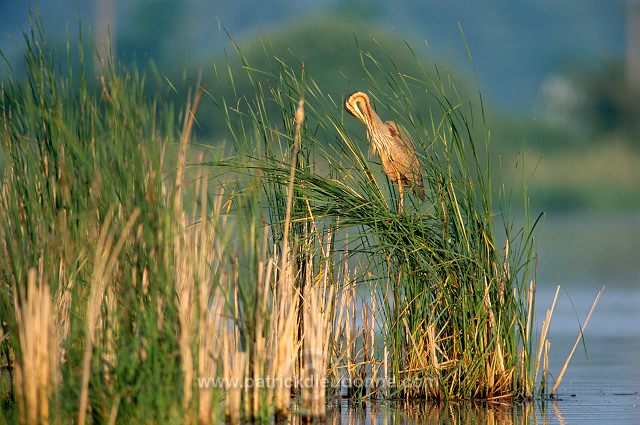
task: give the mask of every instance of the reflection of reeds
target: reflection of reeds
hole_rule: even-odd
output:
[[[539,404],[529,403],[505,403],[474,401],[465,401],[434,403],[422,401],[388,401],[386,402],[369,402],[343,403],[329,408],[327,412],[327,423],[357,424],[364,423],[378,424],[393,423],[413,424],[434,423],[444,423],[456,425],[473,424],[526,425],[550,422],[547,414],[550,403],[556,421],[564,425],[564,419],[555,401],[545,402]],[[302,423],[292,419],[291,424]]]

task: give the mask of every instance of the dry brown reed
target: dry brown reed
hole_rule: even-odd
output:
[[[207,173],[203,172],[202,178],[200,222],[197,228],[197,237],[193,244],[197,266],[196,270],[198,285],[198,377],[211,377],[216,373],[217,363],[222,345],[220,338],[219,324],[223,321],[223,314],[224,302],[222,288],[227,287],[228,274],[221,265],[224,245],[217,243],[217,227],[226,225],[227,216],[220,214],[223,204],[222,193],[217,196],[212,206],[214,217],[220,217],[220,221],[216,220],[206,220],[207,193]],[[212,400],[212,389],[202,385],[199,389],[198,400],[198,424],[214,423]],[[214,287],[214,276],[217,276],[219,284]]]
[[[324,418],[326,414],[326,393],[328,382],[327,370],[328,370],[329,339],[331,335],[332,303],[335,287],[327,279],[329,274],[324,274],[322,279],[304,288],[303,309],[303,322],[304,326],[303,339],[303,367],[301,372],[302,390],[302,408],[306,416],[310,418]]]
[[[56,327],[53,302],[48,282],[44,281],[42,271],[38,272],[33,268],[28,271],[26,290],[20,294],[14,293],[14,305],[19,339],[20,353],[15,364],[15,374],[14,389],[18,401],[19,419],[22,424],[48,424],[50,420],[50,401],[59,383],[60,365],[60,342]]]
[[[537,378],[538,373],[539,369],[542,359],[543,350],[545,350],[549,343],[547,336],[549,328],[558,297],[560,288],[560,286],[556,286],[556,290],[551,307],[546,311],[545,319],[543,320],[542,325],[537,354],[536,358],[535,369],[532,379],[534,383]],[[546,374],[543,369],[543,380]]]
[[[195,313],[194,308],[197,291],[195,277],[192,272],[193,266],[198,259],[193,237],[185,236],[187,223],[186,213],[183,208],[183,195],[182,191],[185,171],[186,156],[197,109],[202,95],[198,85],[193,104],[188,100],[180,142],[173,198],[175,219],[178,223],[179,229],[174,236],[174,254],[176,265],[176,285],[178,306],[179,332],[179,342],[181,361],[183,373],[183,407],[185,411],[189,411],[193,395],[194,373],[193,345],[194,331],[192,321]],[[186,421],[190,422],[191,418],[187,416]],[[199,282],[204,285],[204,281]]]
[[[604,286],[598,293],[587,315],[574,344],[563,365],[559,373],[555,383],[550,393],[552,395],[556,394],[556,392],[561,382],[565,372],[572,357],[580,341],[582,340],[584,331],[589,323],[590,318],[596,307],[600,297],[604,290]]]
[[[272,360],[271,356],[273,339],[267,333],[267,329],[273,329],[268,313],[270,309],[269,300],[271,296],[270,286],[275,276],[274,271],[277,266],[277,261],[267,255],[268,230],[265,226],[262,236],[262,245],[258,264],[256,288],[256,311],[254,321],[254,338],[251,347],[251,368],[247,371],[254,384],[265,377],[272,377]],[[271,394],[256,384],[247,389],[248,404],[247,413],[249,418],[258,419],[262,408],[271,402]]]
[[[213,201],[209,201],[208,170],[203,164],[205,155],[200,154],[193,182],[192,194],[191,217],[187,216],[187,209],[184,205],[187,155],[196,114],[203,92],[198,89],[193,100],[187,107],[180,143],[173,195],[174,218],[177,224],[174,241],[175,280],[178,310],[179,332],[179,345],[182,371],[183,405],[186,423],[215,424],[213,400],[213,389],[211,385],[199,385],[195,401],[193,391],[196,376],[205,380],[216,376],[220,355],[227,356],[224,365],[233,365],[228,371],[225,367],[224,378],[235,379],[242,377],[247,359],[237,348],[238,341],[226,332],[224,313],[224,298],[232,286],[230,272],[223,266],[226,245],[220,241],[218,231],[226,227],[228,215],[222,212],[226,206],[224,189],[220,188]],[[232,422],[239,420],[240,404],[239,388],[234,387],[229,391],[227,399],[227,414]],[[197,409],[190,408],[197,401]]]
[[[304,118],[304,97],[300,96],[295,116],[295,133],[286,203],[285,217],[282,244],[282,255],[279,273],[278,304],[277,309],[278,313],[278,326],[276,348],[276,366],[275,375],[277,383],[275,401],[276,417],[282,418],[289,416],[290,406],[290,390],[285,383],[293,378],[293,371],[291,367],[297,354],[295,340],[295,323],[297,316],[299,298],[295,292],[293,271],[291,254],[289,244],[289,238],[291,227],[291,215],[297,158],[301,143],[301,131]]]

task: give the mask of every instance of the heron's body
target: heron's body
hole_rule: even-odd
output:
[[[371,152],[379,156],[384,171],[389,178],[398,185],[399,197],[398,211],[402,211],[403,203],[404,186],[409,186],[420,199],[424,200],[423,182],[420,163],[417,157],[414,145],[404,130],[392,121],[383,122],[372,108],[367,95],[362,92],[356,92],[347,97],[345,103],[346,110],[360,120],[366,125],[368,138]]]

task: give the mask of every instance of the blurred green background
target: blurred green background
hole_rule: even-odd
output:
[[[416,67],[414,55],[452,75],[461,91],[474,100],[481,92],[486,105],[496,173],[506,184],[527,179],[534,213],[546,212],[540,231],[540,276],[550,282],[561,281],[576,285],[614,283],[626,286],[640,283],[640,267],[636,262],[640,246],[640,3],[633,0],[583,0],[579,2],[550,0],[424,1],[339,0],[257,1],[182,0],[40,0],[37,5],[45,26],[48,41],[65,63],[67,40],[78,40],[78,33],[89,34],[103,53],[109,38],[112,52],[119,61],[150,71],[149,89],[174,82],[176,100],[183,98],[187,87],[201,70],[205,86],[218,95],[251,93],[246,80],[236,80],[234,89],[224,78],[224,63],[241,66],[227,31],[242,49],[252,67],[261,68],[275,56],[301,61],[322,89],[339,99],[347,93],[361,88],[363,79],[358,50],[380,50],[389,54],[399,69],[410,73]],[[30,1],[4,1],[0,1],[0,48],[6,60],[0,66],[0,76],[22,73],[22,30],[29,28]],[[199,110],[198,139],[215,145],[225,139],[224,127],[212,103]]]

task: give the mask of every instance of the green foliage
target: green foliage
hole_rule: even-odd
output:
[[[640,124],[638,120],[640,113],[640,88],[631,86],[626,76],[622,64],[618,63],[600,67],[597,71],[576,75],[577,89],[584,98],[582,109],[582,124],[596,133],[597,137],[621,137],[628,143],[636,147],[640,147]]]

